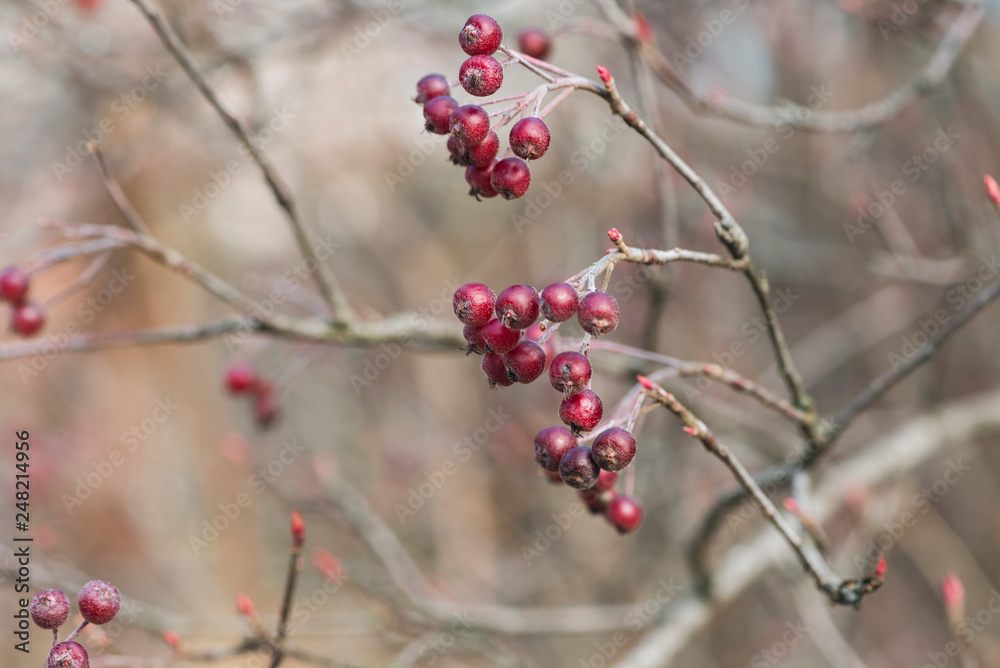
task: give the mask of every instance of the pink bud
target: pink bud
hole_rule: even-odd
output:
[[[650,390],[654,390],[654,385],[652,381],[646,377],[642,375],[637,375],[637,380],[645,389]]]
[[[239,613],[243,616],[249,618],[256,616],[256,610],[255,605],[251,597],[247,594],[241,591],[237,596],[237,608]]]
[[[683,431],[687,434],[691,436],[693,436],[697,433],[695,429],[687,426],[683,428]]]
[[[946,608],[961,607],[964,603],[965,590],[962,582],[958,575],[952,573],[948,573],[943,577],[941,588],[943,601]]]
[[[987,174],[983,177],[988,196],[995,204],[1000,204],[1000,187],[992,176]]]
[[[179,651],[181,640],[179,634],[175,631],[167,629],[163,633],[163,639],[165,643],[175,651]]]
[[[636,26],[636,30],[637,36],[640,41],[647,42],[652,41],[653,37],[653,30],[647,18],[640,12],[635,12],[634,19]]]
[[[609,71],[605,67],[598,65],[596,69],[602,81],[608,86],[611,82],[612,78]]]
[[[622,237],[621,233],[615,228],[611,228],[607,233],[607,234],[611,241],[616,243],[620,241]]]
[[[305,531],[304,522],[302,517],[298,510],[294,510],[292,515],[291,522],[292,545],[294,549],[300,549],[305,539]]]
[[[875,579],[880,580],[884,578],[887,568],[887,564],[885,558],[880,558],[878,563],[875,569],[874,575]]]
[[[335,556],[326,550],[318,548],[313,551],[311,560],[316,569],[328,579],[335,581],[340,580],[343,576],[343,570],[340,560]]]
[[[783,502],[783,506],[791,513],[797,515],[801,514],[801,509],[798,503],[794,498],[790,497],[786,497]]]

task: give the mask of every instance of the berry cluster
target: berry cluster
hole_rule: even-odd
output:
[[[447,144],[451,160],[454,164],[466,167],[465,178],[470,188],[470,194],[478,199],[501,195],[508,200],[522,197],[530,187],[531,173],[526,161],[541,158],[549,148],[550,132],[544,121],[534,116],[523,118],[513,125],[509,134],[509,147],[499,157],[500,141],[495,127],[491,127],[491,116],[482,106],[471,104],[462,106],[450,95],[451,85],[446,77],[440,74],[429,74],[417,81],[415,101],[422,105],[426,131],[436,134],[450,135]],[[490,96],[499,89],[503,81],[503,66],[493,55],[502,44],[503,30],[493,18],[479,14],[471,16],[459,34],[460,47],[470,56],[460,67],[458,81],[467,93],[477,97]],[[530,29],[519,34],[519,46],[540,58],[548,53],[551,45],[548,36],[540,30]],[[502,119],[498,126],[503,125],[507,119]],[[508,151],[515,154],[507,158]]]
[[[85,624],[103,625],[114,619],[120,609],[121,599],[120,594],[114,586],[105,581],[97,580],[85,584],[78,597],[78,607]],[[33,622],[43,629],[55,631],[68,620],[70,612],[70,601],[61,590],[46,590],[37,594],[31,602],[30,611]],[[79,628],[64,642],[55,644],[48,655],[47,668],[89,668],[89,657],[84,647],[78,643],[71,640],[79,630]]]
[[[255,370],[248,364],[239,362],[230,365],[225,374],[225,384],[231,395],[245,395],[252,399],[254,420],[260,427],[268,427],[278,418],[278,410],[277,391],[271,382],[259,376]]]
[[[27,273],[17,267],[9,267],[0,272],[0,300],[9,302],[13,307],[11,319],[11,328],[14,333],[25,337],[35,335],[44,325],[45,315],[41,305],[27,299],[30,283],[30,279]]]
[[[454,313],[463,324],[468,353],[483,354],[481,367],[493,388],[533,382],[547,370],[551,387],[564,395],[557,414],[566,426],[548,427],[539,432],[534,441],[535,459],[549,476],[577,489],[593,513],[601,512],[622,534],[635,530],[641,522],[643,510],[635,498],[614,492],[618,472],[629,465],[636,453],[636,441],[628,430],[614,426],[601,432],[591,448],[578,444],[578,437],[595,429],[604,417],[601,397],[591,389],[592,368],[589,358],[581,352],[566,351],[552,357],[539,342],[524,333],[541,316],[548,323],[562,323],[576,316],[579,325],[591,336],[601,336],[612,332],[618,324],[619,308],[614,298],[604,292],[592,291],[580,298],[575,288],[567,283],[554,283],[539,292],[529,285],[512,285],[496,295],[486,284],[470,283],[458,288],[453,297]],[[545,323],[535,326],[541,333]]]

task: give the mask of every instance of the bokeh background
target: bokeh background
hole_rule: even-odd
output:
[[[338,513],[318,502],[325,480],[341,476],[360,489],[441,594],[459,602],[522,606],[647,603],[665,581],[687,582],[684,549],[719,492],[735,486],[726,470],[662,414],[641,421],[635,485],[647,515],[641,531],[622,538],[601,518],[580,514],[534,559],[523,551],[579,501],[570,490],[543,480],[532,458],[532,435],[557,421],[558,397],[546,383],[490,391],[475,359],[462,354],[310,345],[266,338],[70,353],[59,342],[67,331],[105,332],[208,320],[230,312],[189,282],[130,251],[118,251],[91,283],[48,309],[49,355],[0,362],[5,452],[16,430],[31,431],[33,589],[112,579],[138,613],[88,646],[105,645],[100,665],[145,665],[126,657],[164,657],[163,628],[175,628],[193,649],[232,647],[247,631],[233,604],[238,591],[249,592],[270,626],[281,602],[290,511],[302,507],[311,547],[337,556],[346,579],[295,631],[295,643],[352,665],[386,665],[416,641],[416,665],[602,666],[614,664],[645,631],[627,630],[627,646],[601,658],[611,633],[500,636],[457,628],[450,649],[432,649],[436,631],[406,617],[384,568]],[[638,95],[622,45],[573,28],[602,18],[587,2],[383,2],[221,0],[164,2],[161,7],[223,98],[254,130],[289,181],[314,235],[334,248],[331,265],[362,317],[406,311],[449,319],[451,292],[463,282],[546,284],[574,274],[602,256],[613,225],[635,246],[662,248],[672,225],[683,248],[720,252],[702,200],[671,175],[675,200],[660,201],[651,148],[629,131],[607,133],[610,111],[598,98],[578,92],[551,114],[552,148],[533,168],[534,185],[523,200],[476,202],[439,137],[425,134],[412,85],[430,71],[454,76],[464,59],[454,37],[469,13],[490,12],[510,35],[527,26],[562,30],[551,59],[589,78],[600,63],[615,71],[626,100]],[[749,233],[753,256],[787,306],[781,316],[796,361],[823,414],[832,414],[908,349],[936,308],[956,312],[955,290],[977,272],[994,281],[1000,220],[982,190],[982,174],[1000,171],[996,22],[989,16],[941,89],[882,126],[862,133],[831,135],[752,128],[692,111],[661,84],[653,90],[663,137],[715,187],[773,138],[779,148],[724,200]],[[157,236],[261,300],[274,288],[287,294],[286,313],[308,314],[316,298],[281,277],[301,261],[292,236],[257,171],[130,2],[6,1],[0,4],[5,43],[0,46],[1,264],[22,263],[60,238],[35,224],[41,218],[100,224],[122,223],[81,143],[98,140],[110,169]],[[670,58],[725,9],[736,16],[681,72],[697,92],[719,91],[759,103],[805,102],[814,86],[831,92],[823,111],[855,108],[882,97],[922,70],[961,3],[926,0],[891,32],[884,28],[902,2],[690,2],[637,2]],[[862,609],[828,612],[861,666],[923,666],[950,641],[939,585],[947,571],[962,577],[970,613],[984,608],[1000,581],[997,436],[956,442],[912,474],[875,487],[844,489],[849,502],[829,525],[832,563],[845,575],[863,576],[856,560],[957,458],[970,467],[888,551],[889,579]],[[678,357],[726,363],[781,393],[752,294],[738,275],[690,265],[652,270],[620,265],[610,284],[624,315],[611,339]],[[828,605],[795,568],[770,574],[721,612],[682,654],[677,666],[830,665],[828,629],[812,624],[790,644],[785,630]],[[848,458],[897,426],[940,405],[997,390],[1000,368],[996,308],[984,312],[919,371],[850,428],[830,462]],[[755,471],[780,460],[800,445],[798,432],[744,397],[689,381],[672,385]],[[247,402],[229,397],[221,382],[233,360],[248,360],[280,386],[280,420],[269,430],[256,428]],[[610,407],[629,390],[634,373],[657,367],[595,352],[596,387]],[[964,666],[1000,665],[1000,623],[991,619],[963,653]],[[905,191],[859,236],[844,229],[898,179]],[[83,260],[35,277],[32,292],[44,302],[81,273]],[[2,665],[41,666],[46,635],[35,630],[30,657],[12,650],[5,613]],[[253,500],[205,547],[191,543],[243,493]],[[718,551],[737,545],[762,525],[757,517],[723,527]],[[953,137],[915,181],[906,169],[943,131]],[[513,94],[536,84],[531,73],[511,71],[501,92]],[[303,597],[323,588],[323,576],[307,562],[299,589]],[[13,456],[5,454],[0,487],[12,499]],[[11,503],[0,515],[5,545],[14,532]],[[223,188],[210,186],[234,159],[239,171]],[[409,500],[424,482],[443,479],[427,499]],[[15,609],[9,576],[0,589],[4,611]],[[553,198],[551,185],[565,169],[573,180]],[[44,24],[25,39],[25,20],[39,16]],[[219,665],[254,666],[246,656]],[[482,438],[489,417],[502,424]],[[466,436],[479,447],[456,449]]]

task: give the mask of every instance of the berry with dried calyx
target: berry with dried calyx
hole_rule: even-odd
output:
[[[458,107],[451,115],[449,119],[449,133],[465,147],[470,147],[483,141],[490,131],[490,118],[486,110],[479,106],[470,104]]]
[[[482,327],[482,335],[486,345],[487,352],[501,355],[511,350],[520,342],[523,332],[519,330],[506,327],[499,320],[495,318]]]
[[[518,34],[518,50],[530,57],[541,60],[545,59],[551,51],[552,41],[547,32],[537,28],[524,28]]]
[[[481,283],[469,283],[458,288],[453,295],[453,309],[455,314],[463,324],[476,327],[484,325],[492,318],[496,299],[495,293],[487,286]]]
[[[48,630],[57,629],[67,620],[70,612],[70,603],[63,591],[53,589],[40,592],[31,600],[30,611],[32,619],[40,628]]]
[[[466,157],[466,149],[456,140],[454,136],[449,136],[446,143],[446,146],[449,152],[449,160],[454,164],[464,166],[467,164]]]
[[[607,334],[614,330],[617,326],[619,318],[619,308],[615,299],[606,293],[594,291],[584,296],[579,305],[577,314],[579,323],[584,330],[594,336],[599,336]]]
[[[510,379],[502,354],[486,353],[483,357],[481,364],[481,368],[489,380],[490,387],[494,389],[498,386],[503,387],[507,387],[514,384],[514,380]]]
[[[577,439],[566,427],[549,427],[539,431],[534,440],[534,447],[535,459],[542,468],[550,472],[558,471],[560,461],[565,454],[577,446]]]
[[[510,200],[522,197],[530,187],[531,179],[530,169],[525,161],[516,157],[509,157],[500,161],[495,165],[491,177],[491,184],[496,191],[506,199]]]
[[[493,159],[490,163],[483,167],[478,167],[474,165],[469,165],[466,169],[465,174],[465,178],[470,187],[469,194],[477,199],[496,197],[499,193],[492,187],[492,173],[499,161]]]
[[[641,525],[643,514],[641,505],[635,497],[624,495],[617,495],[613,501],[609,504],[605,512],[605,516],[610,523],[615,526],[620,533],[625,534],[634,531]]]
[[[563,322],[570,319],[576,313],[580,299],[574,287],[567,283],[555,283],[546,287],[541,291],[540,298],[541,313],[542,317],[553,322]]]
[[[591,390],[587,389],[578,393],[570,395],[564,398],[559,407],[559,418],[576,433],[592,431],[601,420],[603,413],[603,406],[599,395]]]
[[[569,394],[573,394],[581,392],[589,387],[592,373],[592,368],[588,358],[583,354],[572,351],[566,351],[555,356],[549,369],[549,379],[552,387],[558,391]]]
[[[423,114],[425,121],[425,129],[429,132],[436,134],[445,135],[449,133],[451,115],[459,106],[457,101],[453,98],[446,95],[431,98],[423,107]]]
[[[542,375],[545,369],[546,355],[542,346],[532,340],[521,340],[513,349],[502,356],[509,378],[519,383],[526,384],[532,382]]]
[[[466,325],[463,329],[463,335],[469,346],[465,349],[467,354],[484,354],[486,351],[486,345],[485,340],[482,335],[482,326],[476,327]]]
[[[537,291],[532,286],[520,284],[511,286],[505,289],[497,296],[494,308],[497,318],[506,326],[513,329],[525,329],[536,321],[540,310],[539,296]]]
[[[606,471],[614,472],[624,469],[631,463],[636,451],[636,442],[634,436],[627,430],[617,427],[612,427],[600,433],[593,444],[594,458],[598,465]]]
[[[430,100],[437,97],[449,95],[450,91],[450,85],[448,79],[443,75],[434,73],[426,75],[419,80],[416,85],[417,94],[414,100],[419,104],[425,104]]]
[[[51,650],[48,656],[47,663],[47,668],[89,668],[90,664],[88,655],[83,646],[78,643],[71,641],[56,644]]]
[[[474,55],[464,61],[459,70],[459,79],[462,86],[469,94],[478,97],[485,97],[493,94],[502,86],[504,76],[501,64],[493,56],[483,55]]]
[[[520,120],[510,129],[509,140],[511,149],[515,155],[525,160],[537,159],[543,156],[549,148],[551,136],[548,128],[544,121],[535,117],[529,117]]]
[[[470,56],[483,55],[487,56],[493,54],[501,45],[503,38],[503,30],[497,21],[491,17],[483,14],[475,14],[468,19],[459,34],[459,43],[462,49]]]
[[[110,583],[100,580],[88,582],[83,588],[78,597],[78,606],[81,614],[86,621],[92,624],[101,625],[111,621],[117,614],[120,608],[121,598],[119,591]]]
[[[585,446],[577,446],[566,453],[559,462],[559,470],[562,480],[571,487],[582,490],[592,489],[597,480],[600,470],[592,458],[590,449]]]

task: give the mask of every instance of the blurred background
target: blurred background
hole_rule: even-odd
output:
[[[521,606],[648,603],[666,583],[689,583],[684,550],[719,493],[735,487],[729,472],[658,411],[639,423],[635,489],[646,509],[643,528],[628,537],[581,509],[575,492],[544,480],[532,456],[533,434],[557,423],[558,396],[546,382],[490,391],[474,357],[396,347],[361,349],[232,336],[191,344],[64,352],[66,335],[202,322],[231,313],[196,286],[133,252],[120,249],[89,284],[47,309],[45,353],[0,363],[0,419],[7,432],[31,431],[33,590],[112,579],[136,612],[84,640],[103,665],[148,665],[127,657],[157,657],[155,665],[175,665],[159,633],[174,628],[192,650],[231,647],[248,631],[233,602],[246,591],[271,628],[281,602],[292,508],[304,511],[308,551],[297,598],[314,600],[294,630],[294,643],[350,665],[388,665],[404,650],[412,665],[610,666],[641,638],[654,611],[642,613],[612,657],[601,655],[612,633],[490,635],[457,622],[440,630],[407,616],[385,568],[323,496],[326,480],[347,479],[406,547],[437,592],[459,603]],[[524,199],[475,201],[440,138],[424,132],[413,84],[431,71],[455,78],[464,56],[454,38],[470,13],[489,12],[510,36],[531,25],[559,34],[550,61],[589,78],[598,63],[612,69],[627,101],[639,97],[625,49],[594,26],[603,15],[582,0],[483,3],[218,0],[163,2],[163,11],[228,105],[248,124],[290,183],[314,236],[333,249],[330,264],[362,318],[408,311],[451,319],[451,292],[465,282],[544,285],[573,275],[603,255],[612,225],[634,246],[664,248],[673,228],[682,247],[720,253],[704,203],[673,174],[659,187],[650,145],[612,123],[606,103],[577,92],[547,118],[554,138]],[[823,415],[830,415],[931,333],[935,310],[952,315],[997,274],[998,216],[982,189],[982,174],[999,171],[996,16],[989,15],[940,89],[878,128],[848,135],[749,127],[693,110],[658,82],[653,103],[664,137],[719,193],[749,234],[754,260],[768,276],[794,358]],[[0,265],[22,263],[61,240],[38,219],[121,225],[84,142],[97,140],[113,173],[157,237],[262,301],[279,289],[287,314],[308,315],[316,300],[311,284],[286,278],[302,262],[289,229],[253,164],[131,4],[122,0],[2,1],[0,136]],[[845,578],[869,574],[873,542],[929,488],[927,511],[888,549],[889,579],[861,610],[833,609],[796,568],[772,572],[723,609],[681,654],[676,665],[931,666],[952,636],[941,600],[940,579],[954,571],[965,585],[967,611],[986,609],[1000,580],[997,435],[955,442],[906,477],[844,491],[849,501],[829,524],[831,562]],[[799,103],[824,89],[821,111],[853,109],[884,97],[924,68],[962,3],[877,1],[640,2],[661,49],[696,92],[766,104]],[[610,340],[682,358],[725,364],[783,394],[752,292],[739,275],[693,265],[649,269],[619,265],[608,289],[621,304],[622,322]],[[825,465],[847,459],[900,424],[942,405],[998,389],[1000,358],[995,307],[974,320],[926,365],[853,425]],[[798,431],[743,396],[692,381],[668,383],[756,471],[801,446]],[[244,359],[279,386],[279,418],[265,431],[255,425],[249,404],[223,390],[225,368]],[[595,350],[595,387],[612,407],[652,365]],[[941,665],[1000,666],[1000,623],[991,618],[958,658]],[[34,277],[32,293],[43,302],[81,275],[82,259]],[[719,554],[763,526],[757,516],[725,524],[716,543]],[[35,629],[30,656],[1,647],[2,665],[40,667],[47,635]],[[342,578],[334,588],[310,562],[317,547],[336,556]],[[509,70],[501,95],[526,91],[538,81],[527,71]],[[851,662],[831,661],[826,634],[853,647]],[[955,484],[933,487],[957,459],[969,468]],[[13,458],[4,456],[3,499],[12,499]],[[0,592],[4,611],[15,609],[9,572]],[[817,606],[832,618],[832,629],[812,624]],[[709,24],[725,11],[734,17],[715,35]],[[7,538],[14,533],[11,507],[0,514]],[[258,666],[246,655],[217,665]],[[708,29],[701,51],[688,48]]]

